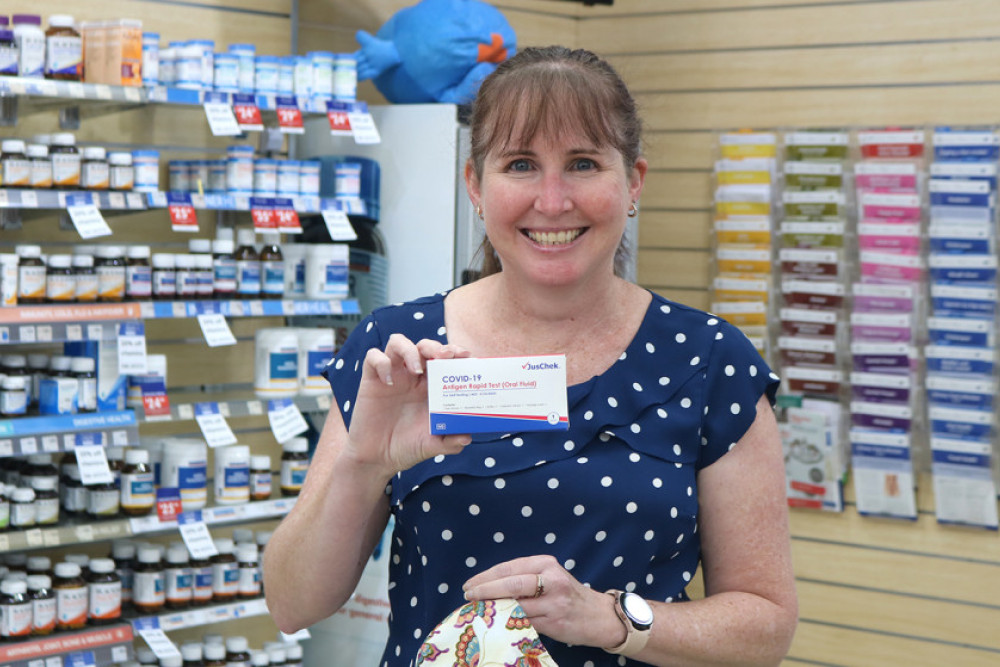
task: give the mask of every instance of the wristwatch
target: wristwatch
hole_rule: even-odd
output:
[[[627,656],[634,655],[643,649],[649,638],[653,621],[653,611],[649,604],[640,595],[615,589],[605,591],[614,598],[614,607],[617,614],[626,629],[626,638],[620,645],[603,649],[609,653]]]

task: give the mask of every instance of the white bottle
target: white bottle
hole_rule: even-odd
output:
[[[46,51],[46,37],[41,28],[41,19],[40,15],[22,14],[17,14],[12,17],[14,35],[18,50],[18,73],[20,77],[42,78],[44,74]]]
[[[232,445],[214,449],[215,467],[215,503],[222,505],[242,504],[249,502],[249,486],[250,452],[249,447],[245,445]]]

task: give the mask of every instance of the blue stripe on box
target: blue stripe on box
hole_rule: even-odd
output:
[[[474,433],[487,433],[521,431],[539,431],[568,430],[568,417],[563,417],[551,424],[545,417],[527,416],[486,415],[439,413],[430,413],[431,434],[436,435]]]

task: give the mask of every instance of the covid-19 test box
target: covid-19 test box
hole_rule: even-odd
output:
[[[566,363],[565,355],[430,360],[427,364],[428,398],[431,435],[558,430],[568,430]]]

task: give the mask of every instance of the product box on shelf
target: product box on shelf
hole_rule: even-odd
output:
[[[99,340],[97,341],[84,341],[68,342],[64,344],[64,353],[69,356],[83,356],[95,359],[97,379],[98,393],[98,401],[97,410],[102,411],[124,410],[127,391],[126,383],[127,376],[120,374],[118,367],[118,353],[116,341],[110,340]]]

